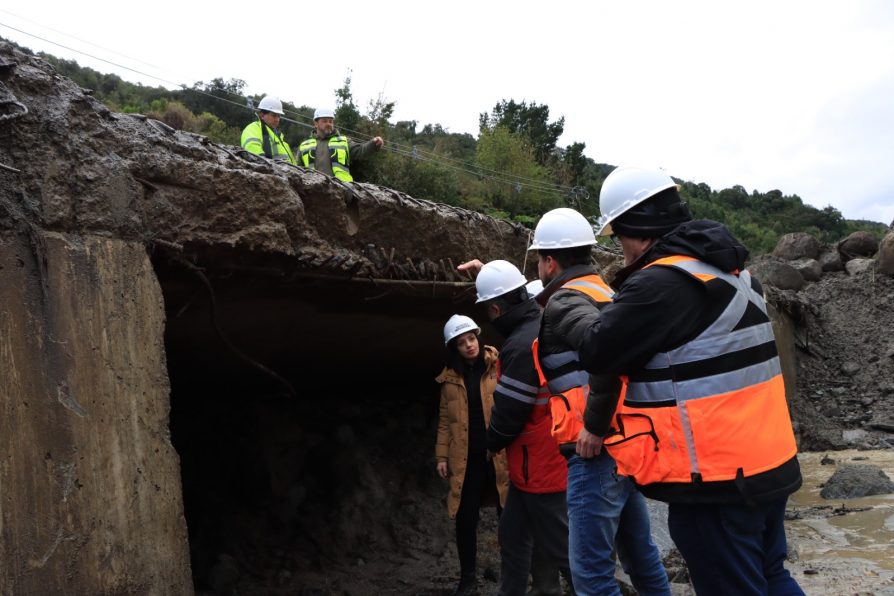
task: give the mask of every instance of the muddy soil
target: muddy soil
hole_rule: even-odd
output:
[[[819,495],[822,486],[831,476],[838,465],[849,463],[871,464],[879,467],[890,476],[894,476],[894,450],[847,451],[802,453],[800,457],[804,479],[803,488],[790,498],[786,523],[790,554],[787,566],[807,594],[816,595],[862,594],[894,594],[894,560],[890,547],[894,541],[894,494],[843,500],[824,500]]]
[[[802,450],[840,449],[847,447],[866,449],[891,448],[894,444],[894,334],[894,278],[869,272],[852,276],[842,273],[826,273],[820,281],[806,285],[788,306],[799,320],[796,333],[798,352],[798,393],[790,406],[800,434]]]

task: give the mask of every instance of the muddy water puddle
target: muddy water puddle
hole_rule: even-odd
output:
[[[853,450],[825,453],[799,453],[804,481],[802,488],[789,499],[788,508],[789,516],[798,518],[786,522],[791,551],[796,560],[787,565],[807,594],[894,594],[894,494],[850,499],[827,500],[820,497],[821,486],[831,477],[837,466],[846,463],[875,465],[883,469],[890,478],[894,479],[894,450],[878,451],[860,451]],[[825,465],[821,463],[824,457],[832,458],[836,463]]]

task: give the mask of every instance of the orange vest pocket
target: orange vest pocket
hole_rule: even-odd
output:
[[[669,474],[671,469],[667,452],[668,448],[660,442],[651,418],[645,414],[633,413],[616,413],[615,420],[618,429],[605,437],[603,444],[616,462],[619,473],[633,478],[637,484],[644,485],[663,481]]]
[[[585,402],[586,389],[576,388],[561,394],[555,394],[550,397],[549,404],[549,413],[551,420],[551,434],[559,444],[576,442],[583,425],[583,409]]]

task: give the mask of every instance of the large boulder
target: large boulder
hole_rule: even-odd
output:
[[[848,274],[852,275],[859,275],[872,270],[875,265],[875,261],[870,258],[855,258],[848,261],[845,265]]]
[[[884,274],[894,276],[894,231],[891,231],[884,237],[879,246],[877,258],[878,262],[878,271]]]
[[[817,259],[821,266],[823,272],[840,271],[844,271],[844,265],[840,252],[833,246],[825,246],[821,251]]]
[[[835,472],[822,488],[820,495],[825,499],[846,499],[874,495],[894,493],[894,484],[883,471],[877,466],[865,464],[843,464]]]
[[[816,259],[805,259],[792,260],[789,264],[801,274],[805,281],[815,282],[820,280],[822,275],[823,269],[821,264]]]
[[[758,279],[762,284],[773,286],[782,290],[792,290],[797,291],[801,289],[805,282],[804,277],[793,267],[789,264],[772,257],[757,258],[748,268],[752,275]]]
[[[773,252],[773,255],[786,260],[794,260],[804,258],[816,259],[820,252],[821,244],[817,239],[806,233],[800,232],[784,234],[779,240],[776,247]]]
[[[862,257],[871,257],[877,252],[879,244],[878,240],[873,233],[866,231],[857,231],[848,236],[847,238],[839,243],[838,248],[842,255],[847,259]]]

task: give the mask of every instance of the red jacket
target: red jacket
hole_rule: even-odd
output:
[[[498,383],[494,393],[494,405],[488,429],[488,449],[493,452],[506,448],[510,480],[517,489],[531,493],[563,492],[567,485],[567,463],[551,433],[551,419],[548,412],[549,393],[545,386],[541,386],[535,366],[531,346],[539,331],[540,319],[540,308],[532,299],[514,307],[492,323],[506,338],[500,353]]]

